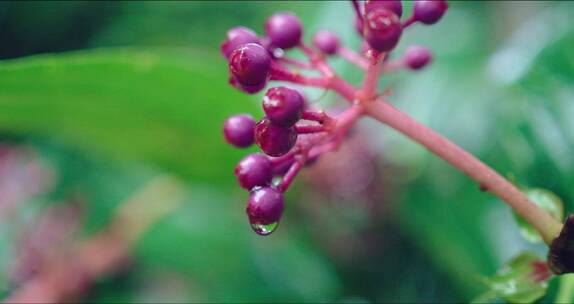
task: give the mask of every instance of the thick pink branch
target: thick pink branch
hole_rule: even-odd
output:
[[[357,96],[356,95],[357,89],[350,84],[348,82],[337,76],[334,76],[336,77],[332,78],[329,84],[329,88],[333,90],[345,98],[346,100],[351,102],[355,100]]]
[[[366,71],[362,89],[360,90],[361,99],[372,99],[376,94],[377,86],[380,75],[383,67],[385,54],[378,54],[371,50],[369,50],[371,56],[369,65]]]
[[[366,114],[377,120],[386,124],[422,145],[476,181],[485,190],[492,193],[505,202],[539,232],[548,245],[561,233],[562,225],[542,209],[529,200],[525,194],[491,168],[469,153],[444,137],[416,121],[387,103],[380,100],[365,103]]]

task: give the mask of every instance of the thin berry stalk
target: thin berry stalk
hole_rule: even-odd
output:
[[[352,0],[352,4],[357,18],[362,22],[363,20],[361,9],[360,10],[359,4],[357,0]]]
[[[297,125],[296,124],[295,129],[298,134],[309,134],[322,132],[326,132],[327,130],[327,128],[323,125]]]
[[[392,60],[384,63],[382,68],[381,71],[383,73],[389,73],[397,71],[405,67],[404,60],[401,58],[402,59]]]
[[[386,124],[417,142],[461,171],[477,182],[483,189],[494,194],[506,203],[538,231],[546,243],[550,244],[559,234],[563,226],[546,212],[529,200],[527,196],[499,174],[474,156],[444,137],[413,119],[382,100],[365,103],[365,110],[367,115],[381,122]]]
[[[299,47],[303,52],[311,61],[311,62],[319,71],[322,75],[328,78],[332,78],[335,74],[331,67],[327,64],[323,57],[319,56],[314,50],[302,42],[300,42]]]
[[[360,68],[364,70],[368,70],[369,64],[368,60],[353,50],[343,46],[340,46],[337,51],[337,53],[340,57],[344,59],[350,63],[355,65]]]
[[[301,118],[305,120],[314,121],[323,124],[331,120],[332,120],[332,118],[328,116],[325,112],[321,111],[320,111],[307,110],[303,111],[302,116]]]
[[[409,27],[417,21],[414,15],[412,16],[404,22],[402,26],[403,28],[404,29]]]
[[[298,73],[293,72],[283,67],[278,65],[274,65],[271,72],[271,80],[284,81],[292,83],[314,87],[325,88],[329,88],[329,80],[325,78],[321,77],[308,77]]]
[[[285,192],[289,187],[301,169],[302,167],[302,163],[298,161],[295,161],[291,166],[280,182],[277,186],[277,190],[281,192]]]
[[[313,65],[311,63],[299,60],[294,58],[288,57],[283,57],[278,59],[279,62],[294,66],[295,67],[303,69],[306,69],[310,70],[315,69]]]

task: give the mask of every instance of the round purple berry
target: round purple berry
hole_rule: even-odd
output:
[[[245,189],[250,190],[256,187],[261,187],[268,186],[271,181],[273,173],[273,167],[272,163],[267,156],[259,153],[254,153],[245,157],[239,162],[234,171],[235,174],[241,187]]]
[[[369,12],[376,9],[382,8],[390,10],[396,14],[399,18],[402,17],[403,9],[402,4],[400,0],[367,0],[365,3],[365,12]]]
[[[294,146],[297,138],[297,134],[294,127],[283,127],[275,125],[268,118],[264,118],[255,125],[255,141],[264,153],[270,156],[277,157],[285,154]]]
[[[421,69],[431,62],[432,56],[430,52],[427,48],[420,46],[409,46],[405,52],[404,59],[405,64],[411,69],[416,70]]]
[[[325,30],[323,30],[318,32],[314,35],[312,40],[315,47],[323,53],[328,55],[332,55],[336,53],[339,47],[339,40],[336,34]]]
[[[392,50],[397,45],[402,33],[402,26],[398,16],[390,10],[382,8],[375,9],[367,13],[364,32],[365,32],[365,38],[372,48],[380,52],[386,52]]]
[[[417,0],[414,4],[414,15],[415,19],[425,24],[433,24],[439,21],[444,14],[448,8],[448,3],[444,0]]]
[[[263,98],[263,109],[268,119],[275,125],[283,127],[290,127],[300,120],[305,104],[303,97],[296,90],[285,87],[275,87],[269,89]]]
[[[302,34],[302,24],[298,17],[289,13],[278,13],[271,16],[265,23],[265,30],[273,46],[284,49],[294,48],[300,42]]]
[[[227,37],[225,41],[221,45],[221,51],[223,55],[228,59],[234,49],[244,44],[251,43],[258,43],[258,38],[255,32],[248,28],[239,26],[241,27],[237,27],[230,29],[227,33]]]
[[[253,118],[249,115],[245,114],[241,114],[229,117],[224,123],[224,129],[223,127],[224,136],[227,142],[235,146],[240,148],[244,148],[249,146],[253,144],[254,140],[254,134],[255,122]]]
[[[262,90],[266,87],[267,83],[268,82],[264,82],[260,84],[251,86],[249,85],[244,85],[240,83],[232,76],[229,80],[229,83],[234,87],[248,94],[253,94],[258,92]]]
[[[279,191],[270,187],[264,187],[253,190],[250,194],[246,210],[249,220],[252,225],[267,225],[276,223],[280,220],[284,209],[284,195]]]
[[[229,60],[229,67],[232,75],[242,86],[258,86],[266,83],[269,78],[271,67],[271,58],[266,49],[259,45],[254,43],[250,43],[237,47],[231,54]]]

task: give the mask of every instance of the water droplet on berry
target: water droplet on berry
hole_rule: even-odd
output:
[[[273,222],[275,223],[268,224],[266,225],[258,223],[252,223],[251,226],[254,232],[260,235],[264,236],[269,235],[275,231],[278,226],[279,222]]]

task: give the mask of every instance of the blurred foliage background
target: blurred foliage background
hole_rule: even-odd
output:
[[[228,28],[241,24],[262,33],[263,20],[275,11],[287,10],[297,13],[304,22],[307,42],[314,30],[324,28],[336,31],[355,50],[360,42],[353,30],[351,4],[343,1],[280,1],[98,2],[93,1],[47,2],[0,2],[0,7],[0,186],[0,294],[9,295],[42,271],[42,263],[80,241],[89,239],[110,225],[125,202],[159,176],[171,175],[183,193],[159,221],[142,225],[142,231],[129,255],[129,262],[94,280],[81,296],[84,302],[203,301],[234,302],[254,301],[371,302],[442,302],[469,301],[486,289],[480,278],[493,274],[504,262],[526,248],[544,257],[546,248],[524,242],[508,208],[453,168],[384,126],[366,121],[349,145],[306,171],[289,194],[286,214],[277,232],[265,238],[253,234],[243,213],[247,195],[237,187],[231,170],[245,153],[224,145],[220,128],[226,116],[245,111],[259,118],[258,96],[247,96],[227,86],[227,67],[218,50]],[[574,2],[513,2],[453,1],[444,19],[434,27],[416,25],[406,32],[397,52],[414,43],[429,46],[436,56],[433,65],[421,73],[402,72],[383,78],[380,88],[392,88],[391,103],[443,134],[521,185],[549,189],[563,199],[569,212],[574,206]],[[351,82],[360,82],[360,71],[334,58],[334,67]],[[560,288],[556,278],[543,302],[551,302]],[[151,213],[165,202],[159,198],[140,207]],[[329,93],[321,102],[330,103],[336,98]],[[306,91],[309,96],[319,96],[322,92]],[[412,4],[405,2],[407,16]]]

